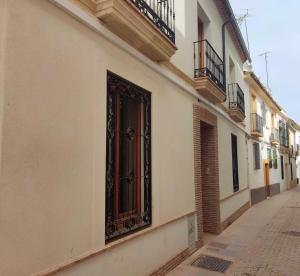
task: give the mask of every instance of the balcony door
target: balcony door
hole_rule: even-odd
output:
[[[204,43],[200,43],[197,45],[199,45],[198,49],[199,53],[199,68],[203,68],[204,66]],[[203,41],[204,39],[204,25],[200,18],[198,18],[198,41]]]

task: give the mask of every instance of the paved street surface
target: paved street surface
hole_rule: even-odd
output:
[[[249,210],[239,219],[220,235],[212,239],[202,248],[168,275],[169,276],[208,276],[213,275],[274,276],[300,276],[300,187],[281,194],[263,202],[253,207]],[[224,260],[232,261],[232,263],[225,273],[213,272],[190,265],[202,255],[217,257]]]

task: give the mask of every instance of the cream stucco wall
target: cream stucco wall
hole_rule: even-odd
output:
[[[267,150],[271,149],[273,155],[273,150],[277,150],[277,162],[278,166],[276,170],[274,167],[269,169],[270,185],[280,183],[281,191],[287,190],[287,180],[290,176],[289,167],[286,170],[286,166],[288,163],[288,156],[280,152],[278,147],[273,146],[270,144],[271,140],[270,139],[273,129],[272,114],[274,115],[274,127],[278,129],[279,120],[285,120],[278,112],[271,107],[263,100],[261,96],[256,93],[255,102],[256,100],[256,110],[257,114],[263,117],[263,113],[262,108],[263,104],[265,105],[266,115],[266,120],[265,124],[263,128],[263,136],[259,142],[260,147],[261,169],[257,170],[254,169],[254,154],[253,143],[256,143],[258,141],[250,140],[249,147],[249,158],[250,184],[250,188],[253,189],[264,187],[265,183],[264,174],[264,161],[268,161],[268,155]],[[280,156],[283,156],[284,160],[284,165],[283,163],[285,179],[282,179],[281,168],[281,163]],[[248,104],[251,104],[250,100]]]
[[[220,198],[221,200],[233,194],[233,186],[232,163],[231,138],[231,134],[237,135],[238,147],[238,157],[239,175],[240,191],[248,186],[247,171],[248,162],[247,157],[247,147],[245,133],[241,131],[233,125],[229,125],[226,121],[219,117],[218,126],[218,132],[219,154],[219,170],[220,192]]]
[[[249,194],[249,190],[248,188],[243,190],[235,196],[224,200],[221,203],[221,220],[222,222],[229,218],[233,213],[237,211],[237,209],[242,207],[244,205],[250,201]]]
[[[221,221],[225,220],[243,205],[249,201],[249,191],[240,193],[234,196],[233,184],[232,163],[231,137],[231,133],[237,136],[238,148],[238,160],[239,182],[239,191],[245,190],[248,186],[248,167],[247,144],[245,133],[233,125],[228,124],[225,119],[219,118],[218,122],[218,126],[219,166],[220,199],[221,201],[220,207],[221,213]]]
[[[122,245],[116,249],[109,250],[106,254],[94,257],[83,263],[70,269],[61,272],[56,274],[58,276],[80,276],[85,275],[92,276],[123,275],[121,276],[148,275],[153,272],[153,268],[157,268],[162,265],[162,259],[168,260],[174,257],[177,254],[174,252],[179,252],[187,247],[187,238],[186,233],[188,229],[187,219],[183,219],[171,225],[168,225],[159,231],[155,231],[148,234],[144,237],[136,239]]]
[[[176,14],[175,29],[176,45],[178,49],[175,55],[171,58],[171,62],[175,65],[186,74],[192,78],[194,77],[194,42],[198,40],[197,11],[197,0],[175,0],[175,8]]]
[[[273,147],[271,148],[269,144],[264,142],[259,143],[261,151],[260,156],[260,158],[261,168],[257,170],[254,169],[254,152],[253,143],[256,143],[257,141],[250,140],[249,143],[249,152],[250,184],[250,188],[253,189],[262,187],[265,185],[264,172],[264,161],[268,160],[267,148],[272,149],[272,152],[275,148],[277,151],[277,169],[275,169],[273,165],[273,167],[269,169],[270,185],[280,183],[284,191],[285,181],[281,179],[281,169],[280,156],[282,155],[278,150],[277,148]]]
[[[152,171],[153,187],[153,228],[195,210],[192,106],[194,99],[135,59],[101,37],[47,1],[33,0],[10,0],[7,7],[7,36],[4,68],[6,73],[2,140],[3,144],[0,195],[0,219],[1,223],[0,236],[0,275],[27,275],[47,268],[83,254],[89,250],[105,248],[104,236],[106,115],[106,71],[110,70],[152,92],[152,149],[153,167]],[[153,262],[164,263],[169,257],[177,254],[188,246],[187,241],[188,231],[184,220],[177,224],[168,226],[169,231],[161,227],[161,237],[155,231],[152,238],[145,236],[139,239],[144,248],[149,247],[149,254],[157,256]],[[145,267],[141,260],[135,260],[136,268],[142,276],[149,271],[149,267]],[[130,255],[135,243],[131,246],[120,247],[119,256]],[[173,241],[176,234],[176,243],[168,247]],[[117,268],[122,269],[121,261]],[[167,239],[166,231],[171,235]],[[102,275],[114,275],[107,272]],[[131,258],[143,257],[136,255]]]
[[[261,154],[261,162],[260,160],[261,165],[261,169],[257,170],[254,169],[254,152],[253,143],[257,142],[255,141],[254,141],[251,139],[250,139],[248,144],[249,148],[249,170],[250,178],[249,176],[250,182],[249,182],[251,190],[252,189],[257,188],[264,186],[263,164],[263,160],[262,151]],[[259,143],[261,149],[261,142],[260,144]]]

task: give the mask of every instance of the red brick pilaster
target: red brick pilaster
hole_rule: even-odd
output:
[[[217,117],[205,109],[197,105],[194,105],[193,115],[194,129],[194,162],[195,194],[197,221],[198,242],[201,242],[203,235],[203,231],[214,233],[218,233],[221,231],[220,216],[219,185],[218,145],[217,122]]]

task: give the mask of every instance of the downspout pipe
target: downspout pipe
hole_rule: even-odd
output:
[[[227,100],[227,89],[226,72],[227,69],[226,64],[227,66],[226,59],[226,26],[234,20],[234,18],[232,15],[228,20],[223,23],[222,28],[222,40],[223,58],[223,75],[224,83],[226,94],[224,102],[228,101]]]

